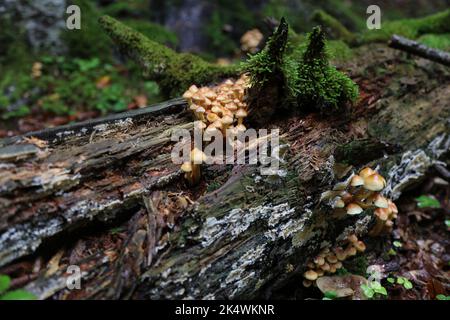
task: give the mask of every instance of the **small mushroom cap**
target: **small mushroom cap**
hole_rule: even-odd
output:
[[[195,164],[200,164],[206,161],[206,155],[200,150],[196,148],[194,148],[191,152],[191,161]]]
[[[191,172],[192,170],[192,166],[190,162],[184,162],[181,167],[181,170],[184,172]]]
[[[374,212],[374,213],[380,220],[384,221],[388,220],[389,214],[389,210],[384,208],[377,208]]]
[[[232,124],[233,122],[233,117],[228,115],[225,115],[221,120],[224,125],[228,125],[227,126]]]
[[[328,263],[325,263],[319,267],[324,271],[329,271],[330,269],[330,265]]]
[[[348,202],[352,201],[353,195],[346,191],[344,191],[340,193],[340,195],[342,199],[345,203],[350,203]]]
[[[344,208],[345,206],[345,202],[339,197],[338,197],[334,200],[334,204],[333,207],[336,208]]]
[[[355,215],[359,214],[363,212],[363,210],[358,204],[354,203],[351,203],[347,206],[346,211],[347,209],[347,214],[351,215]]]
[[[217,96],[217,94],[216,93],[212,91],[207,91],[209,92],[205,93],[205,97],[211,100],[215,100]]]
[[[318,256],[314,259],[314,263],[320,266],[324,264],[325,262],[325,261],[324,257],[319,255],[320,256]]]
[[[242,118],[247,117],[248,114],[244,109],[240,108],[242,109],[238,109],[235,115],[238,118]]]
[[[312,270],[309,270],[304,273],[304,276],[307,280],[314,281],[318,278],[318,273],[316,271]]]
[[[213,106],[211,109],[212,112],[217,114],[221,114],[222,112],[222,108],[218,106]]]
[[[351,247],[346,250],[348,252],[346,252],[348,256],[352,256],[356,255],[357,251],[355,247]]]
[[[204,107],[201,106],[196,109],[196,113],[205,113],[206,111]]]
[[[350,235],[347,237],[347,240],[351,242],[352,243],[356,243],[358,240],[357,236],[354,234]]]
[[[338,260],[336,256],[337,255],[331,254],[329,254],[326,259],[327,259],[328,262],[333,264],[338,262]]]
[[[246,129],[245,125],[241,124],[239,125],[238,125],[235,127],[237,131],[242,131],[240,132],[246,131]]]
[[[231,111],[234,111],[238,110],[238,106],[234,103],[227,103],[229,104],[225,104],[225,108],[226,108]]]
[[[191,110],[195,112],[198,107],[199,109],[199,106],[195,104],[191,104],[189,108]]]
[[[393,202],[390,200],[388,200],[388,207],[392,212],[392,213],[396,214],[398,213],[398,209],[394,202]]]
[[[372,191],[380,191],[386,186],[386,182],[384,178],[380,175],[376,173],[373,174],[369,176],[364,179],[364,186],[367,190]]]
[[[194,128],[198,130],[200,129],[201,130],[205,129],[208,126],[202,121],[196,121],[194,124]]]
[[[363,169],[359,172],[359,176],[363,178],[363,179],[377,172],[374,171],[374,170],[368,167],[367,167]]]
[[[374,197],[373,201],[374,205],[379,208],[388,208],[389,206],[389,204],[388,200],[379,194],[378,194]]]
[[[218,129],[222,129],[223,125],[223,123],[221,119],[219,118],[218,120],[214,121],[211,125]]]
[[[356,241],[358,242],[354,243],[354,247],[360,252],[362,252],[366,250],[366,248],[365,244],[361,241]]]
[[[200,103],[200,102],[204,101],[204,97],[201,95],[197,93],[192,96],[192,100],[196,103]]]
[[[364,185],[364,179],[358,175],[356,175],[352,177],[351,182],[350,181],[351,186],[355,187],[359,186]]]
[[[193,93],[197,93],[195,92],[199,91],[198,87],[195,85],[191,85],[188,90],[189,91]]]
[[[209,113],[207,116],[207,120],[211,123],[215,122],[215,121],[219,120],[219,116],[217,114],[213,113]]]
[[[191,99],[193,95],[194,94],[190,91],[186,91],[183,95],[183,98],[187,99]]]
[[[304,279],[302,283],[304,287],[308,288],[309,287],[312,285],[312,281],[305,279]]]

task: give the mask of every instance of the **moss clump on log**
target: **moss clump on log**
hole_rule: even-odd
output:
[[[173,50],[167,47],[149,39],[142,34],[128,27],[116,20],[108,16],[104,16],[99,19],[100,23],[113,40],[119,47],[121,51],[128,55],[144,68],[146,77],[159,83],[162,93],[168,97],[180,96],[191,84],[203,85],[215,82],[227,77],[236,76],[238,72],[237,66],[221,66],[209,63],[197,56],[185,53],[177,53]]]
[[[250,120],[258,124],[264,123],[273,114],[281,109],[298,110],[305,111],[309,110],[329,112],[341,108],[358,97],[358,87],[353,81],[330,64],[324,32],[317,26],[308,36],[306,45],[293,48],[287,45],[289,28],[284,18],[264,49],[259,53],[251,57],[243,66],[243,71],[250,73],[251,83],[251,88],[248,93],[248,101],[250,112]]]
[[[297,99],[298,105],[302,108],[309,108],[318,109],[322,111],[329,111],[332,109],[338,109],[343,106],[348,102],[356,100],[359,94],[357,85],[343,73],[339,71],[333,66],[329,64],[326,46],[325,36],[320,27],[316,27],[308,37],[308,45],[298,69],[296,85]]]

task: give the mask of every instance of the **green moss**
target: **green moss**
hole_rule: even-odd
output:
[[[408,38],[415,39],[425,34],[435,34],[450,33],[450,9],[439,13],[425,17],[416,19],[405,19],[387,22],[383,22],[381,30],[366,30],[361,36],[361,40],[363,43],[372,42],[384,42],[389,40],[394,33]]]
[[[298,69],[298,77],[296,83],[296,87],[298,94],[297,100],[300,107],[307,109],[311,108],[329,112],[333,109],[337,109],[344,105],[349,101],[355,101],[359,94],[357,85],[349,78],[344,74],[338,71],[335,67],[330,65],[328,61],[328,56],[324,34],[320,27],[316,27],[308,37],[308,43],[307,48],[303,54],[303,58]]]
[[[324,33],[320,27],[314,28],[312,33],[308,35],[306,43],[295,46],[286,42],[293,37],[288,37],[289,27],[283,18],[280,25],[261,52],[252,56],[243,66],[243,72],[249,72],[252,86],[248,93],[248,100],[250,112],[250,117],[256,117],[252,122],[261,123],[265,122],[260,118],[269,118],[274,114],[275,110],[288,107],[291,111],[296,109],[301,110],[318,110],[328,112],[341,108],[358,97],[358,87],[352,80],[329,64],[329,55]],[[342,43],[334,43],[335,49],[339,46],[346,46]],[[296,42],[301,37],[294,36]]]
[[[107,16],[102,16],[99,21],[101,25],[123,52],[128,55],[144,68],[146,77],[152,80],[157,81],[163,94],[168,97],[180,96],[191,84],[203,85],[211,83],[227,77],[237,75],[238,71],[235,66],[224,67],[209,63],[195,55],[184,53],[178,53],[167,47],[149,39],[142,34],[128,27],[116,20]]]
[[[347,43],[353,43],[355,40],[355,35],[351,32],[342,24],[336,19],[332,16],[322,10],[316,10],[313,14],[312,21],[322,26],[327,35],[333,39],[338,39],[343,41]]]
[[[137,31],[141,33],[149,39],[159,43],[175,47],[178,43],[178,38],[175,33],[168,30],[164,27],[158,24],[157,24],[142,20],[135,20],[129,19],[124,21],[124,24]]]
[[[450,33],[445,33],[447,34],[426,34],[422,36],[418,39],[418,41],[430,47],[442,50],[450,50]]]

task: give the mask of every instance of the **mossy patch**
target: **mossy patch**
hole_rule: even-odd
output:
[[[329,63],[329,56],[324,33],[320,27],[316,27],[308,36],[305,44],[294,48],[283,43],[280,39],[287,38],[287,34],[284,38],[280,37],[280,27],[287,32],[288,28],[284,24],[284,19],[280,26],[268,42],[266,48],[261,52],[251,57],[243,66],[244,71],[250,73],[253,92],[249,92],[251,109],[252,101],[257,101],[261,95],[271,89],[267,87],[268,83],[278,87],[277,92],[281,90],[283,99],[279,100],[271,93],[270,98],[273,106],[289,104],[291,108],[296,108],[303,111],[310,110],[329,112],[339,109],[358,97],[358,87],[352,80]],[[251,99],[253,94],[255,98]]]
[[[204,85],[218,81],[226,77],[235,76],[239,73],[235,66],[227,66],[225,67],[209,63],[197,56],[186,53],[178,53],[167,47],[149,39],[142,34],[126,26],[122,23],[108,16],[102,16],[99,21],[104,29],[119,47],[121,51],[129,56],[144,68],[146,77],[159,83],[162,93],[167,97],[171,97],[180,96],[191,84]]]
[[[450,33],[445,33],[447,34],[426,34],[422,36],[417,41],[432,48],[443,50],[450,50]]]
[[[375,42],[387,42],[392,36],[394,34],[400,35],[412,39],[416,39],[422,35],[429,34],[441,34],[450,32],[450,9],[445,11],[432,15],[416,19],[404,19],[384,22],[381,29],[377,30],[368,30],[362,33],[360,39],[362,43]]]

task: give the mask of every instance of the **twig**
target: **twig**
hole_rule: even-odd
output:
[[[397,35],[393,35],[389,43],[389,47],[407,52],[427,59],[450,67],[450,54],[446,52],[439,50],[430,48],[424,45],[417,42]]]

